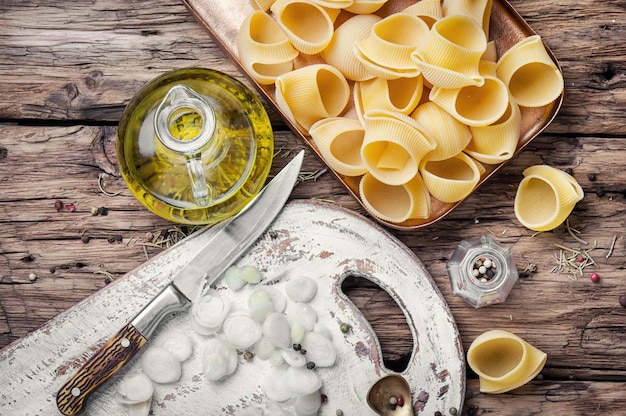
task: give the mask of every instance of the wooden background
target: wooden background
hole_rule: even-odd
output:
[[[393,233],[415,252],[429,270],[452,309],[466,350],[477,335],[495,327],[515,332],[549,355],[540,379],[503,396],[480,394],[476,377],[469,371],[465,415],[595,415],[622,414],[626,404],[626,311],[617,301],[626,292],[624,227],[626,194],[626,109],[626,4],[621,0],[608,0],[601,3],[558,0],[513,0],[512,4],[558,56],[565,77],[565,100],[556,121],[522,153],[445,219],[425,229]],[[6,346],[136,267],[182,235],[179,228],[146,211],[127,190],[117,168],[114,147],[117,124],[127,102],[147,81],[176,68],[199,66],[220,70],[247,82],[179,1],[119,0],[68,3],[54,0],[46,2],[0,2],[0,347]],[[487,234],[513,249],[521,278],[506,303],[476,310],[450,293],[445,264],[460,240]],[[519,225],[512,211],[516,188],[526,167],[542,163],[571,171],[586,193],[568,220],[578,240],[563,225],[552,232],[536,234]],[[370,320],[379,335],[389,366],[399,365],[411,350],[397,310],[383,292],[360,284],[349,290],[354,300]],[[325,172],[315,180],[302,181],[295,190],[292,198],[317,198],[364,213],[333,176]],[[553,272],[559,250],[555,244],[589,251],[599,268],[587,267],[579,278]],[[277,152],[272,173],[277,172],[302,145],[273,112]],[[304,171],[318,174],[324,166],[311,152],[306,156]],[[57,200],[76,206],[75,212],[54,209]],[[106,207],[109,215],[91,215],[92,207]],[[587,276],[595,270],[602,280],[594,285]]]

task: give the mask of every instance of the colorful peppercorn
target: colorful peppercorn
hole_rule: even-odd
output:
[[[396,396],[390,396],[388,400],[388,403],[391,410],[395,410],[397,406],[397,400]]]
[[[595,283],[599,282],[600,278],[599,274],[594,272],[590,274],[590,280]]]
[[[495,277],[497,265],[491,258],[481,257],[475,261],[472,267],[472,275],[478,280],[483,283],[485,283],[489,281]]]

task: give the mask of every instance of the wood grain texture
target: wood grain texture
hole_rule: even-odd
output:
[[[466,350],[476,335],[493,328],[509,329],[549,354],[542,379],[505,395],[491,396],[478,393],[477,380],[469,373],[466,414],[520,415],[549,414],[621,414],[626,403],[622,393],[626,379],[626,310],[619,305],[618,297],[626,292],[626,248],[623,229],[626,222],[626,127],[624,123],[626,95],[626,31],[623,20],[626,9],[622,0],[607,0],[599,8],[593,3],[574,3],[562,0],[512,0],[512,4],[558,56],[565,78],[565,99],[557,119],[527,149],[441,222],[418,232],[394,232],[424,263],[452,309]],[[0,300],[0,346],[8,345],[139,265],[161,251],[152,241],[180,238],[175,226],[147,212],[131,195],[117,171],[114,144],[117,123],[127,102],[147,81],[170,70],[190,66],[212,67],[248,83],[180,2],[128,1],[111,0],[69,4],[55,0],[41,4],[33,1],[0,3]],[[476,310],[450,294],[445,265],[459,240],[489,234],[512,248],[519,271],[535,264],[536,271],[524,274],[505,304]],[[576,207],[568,222],[588,244],[579,243],[563,225],[552,232],[536,235],[519,224],[513,215],[513,199],[524,168],[540,163],[571,170],[585,191],[585,197]],[[400,362],[409,352],[405,327],[388,324],[401,318],[397,309],[377,289],[365,286],[349,289],[378,332],[386,359]],[[315,179],[302,182],[294,190],[293,199],[310,198],[328,200],[363,214],[360,207],[328,172]],[[588,268],[577,278],[553,272],[557,244],[589,250],[599,268]],[[289,159],[285,155],[303,146],[274,113],[270,113],[276,130],[277,154],[272,172],[276,173]],[[311,154],[306,155],[304,171],[317,172],[325,166]],[[76,212],[54,209],[55,200],[76,204]],[[597,271],[602,276],[599,285],[589,282],[588,272]],[[107,216],[91,215],[91,207],[108,207]]]

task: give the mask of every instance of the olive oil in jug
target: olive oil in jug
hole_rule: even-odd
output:
[[[271,166],[274,147],[272,127],[263,105],[250,89],[230,76],[214,70],[193,68],[171,72],[152,81],[137,94],[128,105],[120,122],[116,147],[118,162],[122,175],[133,195],[152,212],[168,220],[185,224],[212,224],[232,216],[241,210],[263,187]]]

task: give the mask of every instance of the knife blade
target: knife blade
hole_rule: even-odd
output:
[[[225,224],[198,252],[189,262],[178,271],[167,286],[127,324],[104,344],[61,388],[57,394],[57,408],[66,416],[79,414],[84,410],[88,396],[120,370],[145,344],[160,322],[167,316],[186,309],[206,284],[210,284],[220,277],[226,269],[239,259],[269,226],[284,206],[297,180],[303,160],[304,151],[302,151],[279,172],[243,210]]]

